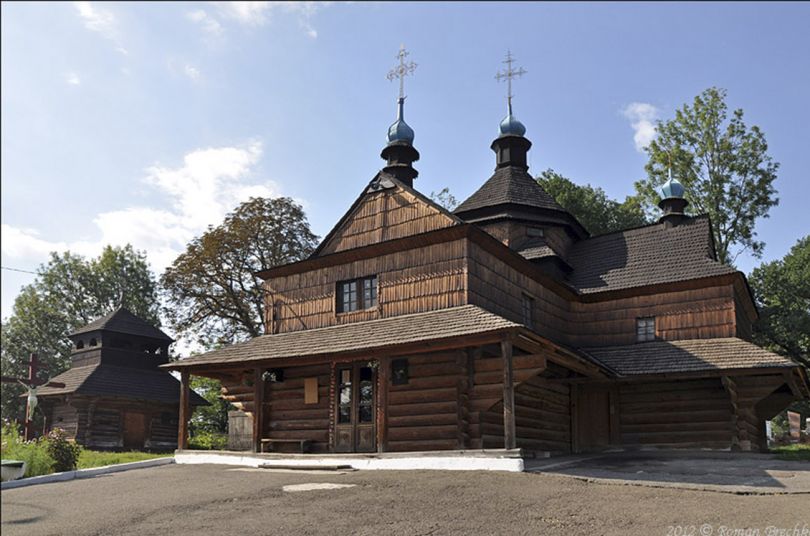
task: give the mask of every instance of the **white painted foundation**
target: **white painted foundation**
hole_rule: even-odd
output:
[[[266,456],[216,451],[184,451],[175,452],[175,464],[218,464],[254,467],[291,467],[298,466],[311,467],[348,466],[360,470],[474,470],[520,472],[524,471],[524,460],[519,454],[503,451],[499,453],[482,451],[471,452],[467,454],[461,452],[449,454],[439,453],[420,453],[416,456],[405,453],[356,456],[324,455],[292,455],[288,457],[280,455]]]

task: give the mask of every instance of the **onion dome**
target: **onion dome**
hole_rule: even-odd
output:
[[[525,126],[512,114],[511,103],[510,101],[508,108],[508,115],[500,122],[499,130],[501,135],[511,135],[522,136],[525,134],[526,130]]]
[[[683,185],[676,179],[670,177],[666,183],[662,186],[661,193],[662,199],[677,198],[684,198],[685,189]]]
[[[668,180],[662,187],[661,192],[662,198],[657,205],[662,209],[663,213],[659,221],[669,227],[675,226],[687,218],[685,211],[688,201],[684,198],[685,188],[678,180],[672,178],[670,169],[670,175]]]
[[[404,120],[404,97],[400,97],[398,100],[398,113],[396,121],[389,127],[387,137],[389,143],[398,142],[404,142],[412,145],[414,138],[414,131]]]

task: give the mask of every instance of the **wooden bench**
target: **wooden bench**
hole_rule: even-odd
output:
[[[265,447],[269,447],[270,452],[274,451],[273,446],[277,444],[289,444],[298,445],[299,452],[303,454],[309,452],[311,440],[303,439],[272,439],[266,438],[261,440],[260,452],[262,453],[266,452]]]

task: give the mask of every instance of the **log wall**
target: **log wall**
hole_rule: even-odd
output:
[[[731,420],[732,416],[731,401],[719,378],[706,379],[619,384],[619,424],[622,447],[702,448],[729,449],[732,442]]]
[[[311,440],[310,451],[316,453],[329,452],[329,429],[331,425],[330,398],[329,392],[330,382],[330,369],[329,364],[284,368],[284,381],[279,383],[266,382],[265,386],[263,420],[263,438],[278,439]],[[318,402],[313,404],[305,404],[304,378],[318,378]],[[278,450],[284,450],[281,446]]]
[[[75,396],[68,400],[62,397],[56,400],[43,399],[43,408],[47,416],[49,429],[56,427],[64,429],[69,437],[87,448],[119,449],[124,447],[124,412],[144,413],[145,417],[144,444],[142,448],[156,450],[171,450],[177,448],[178,405],[137,402],[123,399],[101,398],[94,398],[83,396]]]
[[[457,224],[454,220],[434,207],[401,188],[397,187],[365,195],[360,203],[323,247],[320,254],[324,255],[386,241],[427,232]]]
[[[422,247],[340,265],[267,280],[264,285],[267,291],[266,306],[274,314],[268,315],[267,332],[277,333],[302,330],[458,306],[466,303],[466,240],[457,240],[451,242]],[[378,306],[370,310],[336,314],[334,309],[337,282],[376,274],[378,278]]]
[[[456,351],[407,356],[409,379],[407,384],[388,386],[387,447],[389,451],[441,450],[463,448],[464,437],[460,437],[460,423],[466,418],[466,411],[459,404],[460,382],[465,380],[461,373],[466,354],[462,351]]]

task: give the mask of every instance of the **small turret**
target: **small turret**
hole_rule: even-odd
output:
[[[397,118],[395,122],[389,127],[387,137],[388,143],[382,151],[381,156],[387,163],[383,170],[408,186],[413,188],[413,181],[418,175],[418,171],[412,167],[412,163],[419,159],[419,152],[413,147],[414,131],[404,120],[404,77],[413,72],[417,65],[413,62],[406,63],[405,59],[409,54],[402,45],[398,54],[399,63],[387,76],[389,80],[399,79],[400,85]]]
[[[659,219],[659,223],[663,223],[668,227],[672,227],[676,226],[687,217],[684,211],[689,202],[684,198],[685,188],[678,180],[672,178],[670,169],[670,175],[668,181],[662,186],[661,193],[662,200],[657,204],[663,211],[662,215]]]

